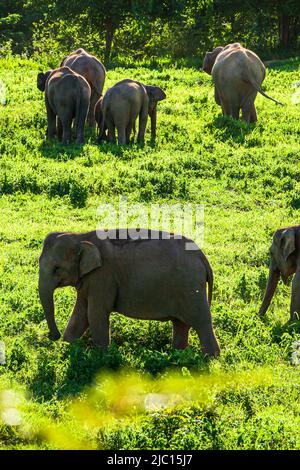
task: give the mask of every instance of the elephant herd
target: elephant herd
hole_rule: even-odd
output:
[[[118,135],[118,145],[129,144],[132,130],[135,134],[135,122],[139,116],[139,124],[137,142],[143,143],[147,124],[148,114],[151,119],[151,134],[154,139],[156,135],[156,124],[157,102],[167,98],[164,92],[159,86],[147,85],[128,79],[120,81],[106,91],[105,96],[102,95],[106,74],[105,68],[99,60],[81,48],[63,58],[59,68],[38,74],[37,79],[37,86],[39,90],[45,92],[45,101],[47,116],[47,136],[50,140],[56,136],[65,144],[71,143],[72,126],[73,120],[77,144],[82,144],[84,140],[84,128],[86,119],[90,127],[95,127],[96,121],[99,129],[98,143],[107,138],[109,142],[115,143],[116,139],[115,132],[117,128]]]
[[[137,141],[143,144],[146,130],[148,115],[151,119],[151,136],[154,140],[156,135],[157,103],[166,98],[165,92],[158,86],[146,85],[131,79],[122,80],[111,87],[102,96],[106,75],[106,70],[102,63],[95,57],[87,53],[84,49],[80,48],[64,58],[57,69],[38,74],[37,81],[38,89],[45,92],[45,102],[48,122],[47,135],[49,139],[56,137],[65,145],[71,142],[72,125],[73,121],[76,135],[76,142],[81,145],[84,141],[84,127],[86,120],[91,128],[97,123],[99,131],[98,143],[105,139],[112,143],[116,142],[116,129],[118,134],[118,145],[129,144],[131,135],[136,129],[135,122],[139,118]],[[215,102],[221,106],[223,115],[238,119],[241,111],[244,120],[248,123],[253,123],[257,121],[257,115],[254,102],[257,92],[281,105],[282,103],[270,97],[262,91],[261,85],[265,77],[265,66],[255,53],[243,47],[237,42],[224,47],[218,46],[211,52],[206,53],[203,64],[203,70],[212,76],[215,89]]]
[[[77,293],[76,303],[64,334],[64,340],[71,342],[80,337],[89,329],[93,342],[104,350],[110,342],[109,316],[111,312],[118,312],[132,318],[166,321],[173,321],[173,347],[183,349],[188,345],[188,336],[191,326],[198,333],[203,353],[216,358],[221,351],[214,333],[210,308],[213,288],[213,271],[200,247],[189,251],[186,247],[191,240],[165,232],[158,232],[148,229],[139,231],[149,235],[132,238],[127,229],[114,229],[107,232],[69,233],[50,233],[45,240],[39,262],[39,295],[48,325],[50,338],[56,340],[61,336],[55,321],[53,296],[56,287],[75,286]],[[72,123],[74,119],[77,143],[83,143],[85,121],[92,127],[97,122],[99,130],[98,141],[108,138],[109,142],[115,142],[115,129],[117,129],[119,145],[129,143],[131,134],[139,116],[138,141],[143,143],[148,115],[151,119],[151,134],[154,139],[156,132],[156,110],[158,101],[166,98],[164,91],[159,87],[125,79],[112,86],[102,95],[106,73],[104,67],[96,58],[79,49],[62,60],[59,68],[38,74],[36,86],[45,93],[49,138],[56,136],[66,144],[70,142]],[[237,43],[218,48],[206,54],[202,69],[213,76],[216,102],[222,107],[223,114],[238,119],[241,110],[243,119],[250,123],[258,120],[254,103],[257,92],[273,100],[260,89],[265,75],[264,65],[254,53]],[[300,312],[300,226],[276,230],[270,251],[271,259],[268,283],[259,314],[265,314],[276,288],[280,275],[285,283],[294,272],[290,313],[291,319],[295,319]]]

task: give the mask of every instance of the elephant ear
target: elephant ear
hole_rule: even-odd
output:
[[[211,74],[212,69],[214,65],[216,59],[218,55],[222,52],[224,48],[222,46],[218,46],[211,52],[207,52],[204,59],[203,64],[203,71],[204,71],[209,74]]]
[[[44,73],[42,72],[38,73],[37,78],[37,88],[41,91],[45,91],[45,87],[47,79],[51,73],[53,71],[51,70],[48,71]]]
[[[41,91],[45,91],[45,83],[46,81],[45,74],[41,72],[37,74],[37,88]]]
[[[87,241],[80,242],[80,249],[79,272],[79,276],[81,277],[97,268],[102,266],[102,261],[100,253],[98,249],[94,244]]]
[[[281,240],[281,244],[282,252],[285,260],[286,262],[288,258],[295,250],[295,234],[294,230],[292,230],[286,229],[282,234]]]
[[[166,95],[162,88],[158,87],[159,86],[146,85],[145,87],[150,101],[155,101],[155,102],[163,100],[166,98]]]

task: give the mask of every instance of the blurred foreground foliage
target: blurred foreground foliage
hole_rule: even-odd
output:
[[[246,449],[260,449],[297,448],[300,443],[300,425],[299,406],[291,405],[290,400],[299,397],[298,377],[291,375],[288,367],[284,370],[261,368],[246,371],[222,372],[217,362],[213,361],[210,374],[192,375],[184,368],[179,372],[169,372],[163,377],[156,379],[124,371],[119,374],[103,373],[98,376],[92,386],[87,388],[76,398],[61,402],[59,411],[50,404],[46,407],[32,400],[29,394],[20,387],[15,389],[0,381],[0,448],[7,448],[80,449]]]

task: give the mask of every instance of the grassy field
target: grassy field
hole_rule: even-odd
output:
[[[0,58],[0,77],[7,90],[7,105],[0,107],[0,191],[0,340],[5,343],[6,363],[0,366],[0,448],[213,449],[292,449],[300,447],[299,369],[290,363],[294,342],[300,339],[300,322],[288,323],[290,286],[280,285],[265,319],[261,320],[257,315],[268,275],[268,250],[275,228],[299,222],[300,196],[300,107],[292,96],[298,90],[292,86],[299,80],[300,60],[288,61],[269,69],[264,84],[265,92],[286,104],[283,108],[262,97],[257,98],[258,124],[250,125],[221,117],[220,108],[214,103],[211,77],[194,68],[117,68],[109,70],[105,88],[125,77],[161,86],[168,98],[159,104],[157,143],[151,145],[149,129],[144,149],[134,144],[122,148],[104,143],[97,147],[93,133],[87,133],[85,146],[65,146],[45,141],[46,117],[42,94],[36,89],[36,73],[42,69],[38,61],[14,57]],[[111,315],[112,345],[105,355],[92,347],[89,336],[69,346],[61,341],[54,343],[47,339],[47,329],[37,292],[38,260],[44,237],[51,231],[86,231],[95,229],[97,224],[96,208],[106,200],[117,204],[121,195],[127,196],[129,202],[157,203],[175,202],[204,204],[205,214],[204,250],[214,270],[213,322],[222,350],[220,359],[208,362],[200,353],[198,339],[193,331],[190,336],[190,348],[181,352],[171,349],[171,326],[167,323],[131,320],[116,314]],[[59,328],[63,331],[74,303],[75,292],[69,287],[56,292],[56,315]],[[145,406],[144,396],[159,402],[157,407]],[[178,399],[163,403],[170,394]]]

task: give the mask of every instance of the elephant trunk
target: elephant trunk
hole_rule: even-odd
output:
[[[279,270],[271,266],[270,268],[268,281],[264,297],[259,311],[259,315],[262,316],[265,314],[269,306],[272,299],[277,286],[279,280],[280,274]]]
[[[55,288],[46,286],[42,276],[40,276],[39,283],[39,293],[40,299],[48,326],[49,330],[49,338],[54,341],[60,339],[60,333],[58,329],[55,321],[54,312],[54,303],[53,299],[54,289]]]

